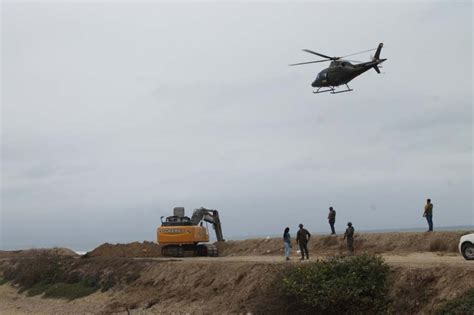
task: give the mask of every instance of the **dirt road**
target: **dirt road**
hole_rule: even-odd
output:
[[[383,254],[381,255],[389,265],[411,267],[422,267],[449,266],[466,268],[470,270],[474,270],[474,261],[466,261],[464,258],[457,254],[441,254],[429,252],[425,252],[423,253],[412,253],[404,255],[393,255]],[[311,260],[305,260],[302,262],[299,260],[299,256],[293,256],[289,262],[285,261],[284,257],[271,255],[265,256],[228,256],[215,258],[207,257],[172,258],[143,258],[148,260],[167,261],[183,263],[191,263],[200,262],[217,263],[240,262],[266,263],[304,263],[327,258],[324,256],[311,256]]]

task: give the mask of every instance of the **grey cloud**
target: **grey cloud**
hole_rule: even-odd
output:
[[[414,227],[423,225],[418,212],[427,195],[435,201],[438,225],[474,224],[472,201],[472,14],[472,4],[429,3],[337,4],[319,3],[191,3],[6,3],[2,6],[2,242],[1,247],[57,245],[87,247],[103,242],[152,239],[160,216],[169,214],[173,206],[182,205],[188,209],[203,206],[221,209],[226,235],[279,234],[282,227],[303,222],[314,231],[325,231],[327,206],[334,205],[342,222],[351,219],[360,228]],[[386,44],[381,54],[388,58],[381,75],[371,71],[350,83],[355,92],[338,95],[312,95],[310,83],[324,65],[288,68],[287,64],[312,58],[299,50],[305,48],[336,55],[375,47],[381,40]],[[356,57],[364,61],[370,53]]]

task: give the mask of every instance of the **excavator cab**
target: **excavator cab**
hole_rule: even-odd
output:
[[[176,207],[173,211],[173,216],[166,217],[166,219],[161,218],[161,225],[157,230],[157,241],[162,247],[162,255],[175,257],[194,256],[218,256],[218,251],[216,246],[212,244],[198,244],[209,242],[209,236],[208,229],[202,224],[205,222],[212,224],[216,233],[217,242],[224,241],[218,211],[201,208],[194,210],[193,214],[191,218],[185,216],[185,211],[183,207]]]

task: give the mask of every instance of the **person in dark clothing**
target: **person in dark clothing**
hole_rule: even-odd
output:
[[[311,235],[303,226],[303,224],[299,224],[299,229],[297,233],[296,240],[299,245],[301,253],[301,260],[304,260],[304,257],[306,254],[306,258],[309,259],[309,255],[307,245],[311,237]]]
[[[290,260],[290,248],[292,247],[291,244],[291,237],[289,231],[290,230],[289,227],[286,227],[283,234],[284,247],[285,251],[285,256],[287,261]]]
[[[334,207],[330,207],[329,210],[328,218],[329,224],[331,228],[331,235],[332,235],[336,234],[334,224],[335,226],[336,212],[333,208]]]
[[[347,226],[348,226],[345,232],[343,240],[347,239],[347,246],[350,253],[351,254],[353,254],[354,250],[353,243],[354,233],[354,229],[351,222],[348,222]]]
[[[428,231],[426,232],[430,232],[433,231],[433,223],[432,219],[433,213],[433,204],[432,204],[430,199],[427,199],[427,202],[424,209],[423,217],[427,217],[426,218],[428,225]]]

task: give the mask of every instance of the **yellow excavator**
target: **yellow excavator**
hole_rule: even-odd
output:
[[[198,244],[204,242],[209,242],[209,235],[207,227],[207,223],[212,224],[216,234],[216,238],[218,242],[224,241],[218,210],[211,210],[204,208],[195,209],[191,218],[185,216],[185,209],[182,207],[175,207],[173,210],[173,215],[165,218],[161,216],[161,225],[157,230],[157,241],[161,246],[161,254],[164,256],[179,257],[202,256],[218,257],[218,248],[213,244]]]

